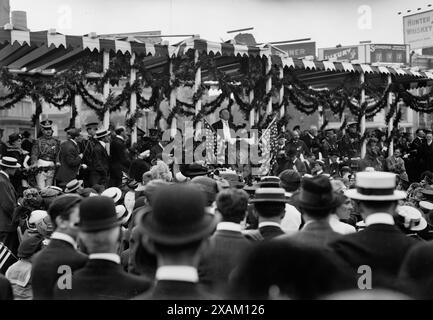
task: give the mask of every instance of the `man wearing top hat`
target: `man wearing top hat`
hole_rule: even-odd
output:
[[[366,225],[365,229],[356,233],[345,235],[330,245],[337,254],[351,266],[356,274],[361,266],[367,266],[371,269],[372,275],[373,287],[380,285],[385,286],[392,285],[395,281],[401,265],[405,256],[409,250],[417,241],[408,237],[399,230],[395,224],[394,217],[397,207],[398,201],[406,198],[406,192],[396,190],[396,174],[387,172],[358,172],[356,176],[356,188],[345,191],[346,196],[353,199]]]
[[[341,156],[346,157],[350,159],[353,158],[360,157],[361,145],[360,141],[361,137],[357,131],[357,122],[352,122],[347,125],[347,131],[340,141],[338,145],[339,151]]]
[[[31,159],[32,166],[40,169],[36,176],[36,182],[39,189],[41,189],[53,185],[57,157],[60,149],[60,141],[53,137],[52,120],[45,120],[40,123],[42,134],[42,136],[36,140],[32,148]]]
[[[107,187],[109,180],[109,156],[106,149],[106,145],[110,140],[110,131],[102,129],[97,131],[95,135],[96,142],[93,146],[92,155],[92,164],[89,168],[89,185],[92,186],[97,185],[101,185]]]
[[[61,143],[60,150],[58,158],[58,162],[60,162],[60,166],[56,175],[57,186],[64,188],[66,184],[73,180],[77,177],[83,156],[83,155],[80,151],[79,144],[81,140],[81,131],[75,128],[71,128],[67,130],[68,140]]]
[[[17,159],[9,157],[2,157],[0,161],[0,241],[14,253],[16,254],[19,244],[16,226],[13,222],[13,214],[17,204],[16,193],[10,180],[10,177],[14,175],[17,169],[21,167],[17,160]]]
[[[218,221],[215,215],[209,213],[205,211],[206,201],[205,196],[199,188],[193,185],[171,185],[160,188],[156,193],[152,201],[153,210],[145,213],[141,218],[140,228],[147,237],[143,239],[143,245],[156,254],[158,262],[158,266],[155,276],[156,282],[154,287],[148,292],[135,298],[142,300],[172,300],[181,299],[192,300],[215,299],[213,295],[206,292],[199,282],[199,277],[197,269],[201,252],[205,247],[207,239],[215,231]]]
[[[120,264],[119,247],[121,243],[121,226],[123,219],[118,217],[113,200],[104,196],[98,196],[94,197],[86,198],[80,202],[80,222],[78,223],[79,235],[87,252],[89,253],[89,259],[83,268],[73,273],[71,283],[71,287],[67,289],[63,289],[58,286],[54,288],[54,298],[64,300],[126,300],[144,292],[150,288],[151,284],[146,278],[133,275],[125,272]]]
[[[80,144],[80,151],[83,155],[81,162],[84,166],[81,168],[79,178],[83,179],[85,187],[91,187],[90,180],[89,182],[90,174],[90,169],[93,165],[93,151],[94,145],[98,142],[95,138],[96,133],[98,130],[99,123],[95,122],[90,122],[85,125],[87,133],[87,139],[83,139]]]

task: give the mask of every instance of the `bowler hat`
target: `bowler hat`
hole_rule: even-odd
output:
[[[261,178],[260,182],[271,182],[280,183],[280,178],[276,176],[265,176]]]
[[[301,187],[299,192],[295,193],[292,197],[292,201],[300,207],[309,210],[328,210],[337,207],[341,202],[337,195],[333,190],[330,180],[326,176],[321,175],[309,178],[303,178],[301,182]]]
[[[81,231],[86,232],[94,232],[106,230],[116,227],[121,225],[122,221],[117,215],[114,201],[110,198],[103,196],[96,196],[83,199],[80,205],[80,222],[77,224]]]
[[[81,134],[81,130],[76,128],[69,128],[66,132],[67,134],[73,138],[79,137]]]
[[[182,174],[187,177],[192,178],[198,176],[203,176],[208,174],[209,170],[204,166],[197,163],[193,163],[189,165],[188,165],[183,169]]]
[[[218,186],[217,182],[213,179],[209,177],[203,176],[199,176],[192,179],[191,182],[192,183],[196,184],[202,189],[205,194],[207,198],[207,203],[208,205],[212,204],[215,200],[218,192]]]
[[[296,171],[287,169],[280,173],[279,177],[281,186],[284,187],[294,187],[297,189],[300,183],[301,179],[301,178],[300,174]]]
[[[50,206],[48,210],[48,213],[50,217],[52,222],[56,222],[55,221],[58,216],[63,214],[73,207],[78,204],[82,201],[82,199],[79,195],[73,194],[66,194],[68,195],[64,195],[60,196],[53,201]]]
[[[144,214],[141,220],[141,225],[147,235],[151,239],[157,243],[173,246],[187,244],[207,238],[214,230],[218,221],[217,216],[205,212],[206,201],[205,197],[195,185],[183,184],[181,185],[169,185],[158,190],[154,198],[152,211]]]
[[[229,173],[221,172],[220,175],[220,177],[228,182],[231,188],[243,188],[244,184],[241,180],[239,175],[238,175],[235,173]]]

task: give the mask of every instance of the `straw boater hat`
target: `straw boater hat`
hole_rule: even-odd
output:
[[[64,191],[66,193],[71,193],[75,191],[81,187],[83,183],[83,180],[79,180],[75,179],[66,184],[66,187]]]
[[[418,209],[411,206],[400,206],[397,208],[397,212],[400,220],[406,229],[408,229],[412,231],[420,231],[424,230],[427,226],[427,222],[426,220]]]
[[[102,129],[98,131],[97,131],[95,135],[96,140],[97,139],[101,139],[109,135],[111,133],[108,130]]]
[[[0,167],[16,168],[20,168],[21,166],[15,158],[11,157],[2,157],[0,161]]]
[[[396,186],[396,175],[392,173],[375,171],[377,172],[358,172],[356,175],[356,182],[355,184],[356,188],[345,191],[346,196],[352,199],[364,201],[394,201],[401,200],[406,198],[406,192],[397,190],[395,190]]]
[[[115,187],[110,187],[102,192],[101,196],[109,197],[110,198],[116,203],[120,200],[122,196],[122,192],[119,188]]]

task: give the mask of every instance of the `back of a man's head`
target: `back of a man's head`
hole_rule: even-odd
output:
[[[83,243],[86,249],[87,253],[91,254],[96,253],[117,253],[118,246],[120,242],[120,227],[116,227],[111,229],[94,232],[80,232],[79,236]]]
[[[285,209],[285,203],[281,202],[255,202],[254,205],[255,210],[258,216],[263,219],[271,219],[280,217],[284,217]]]
[[[245,217],[247,210],[248,206],[248,202],[249,196],[245,191],[236,189],[228,189],[220,192],[217,197],[216,202],[218,210],[221,214],[223,221],[227,222],[240,223]]]

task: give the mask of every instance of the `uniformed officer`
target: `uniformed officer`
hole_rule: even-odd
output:
[[[353,158],[360,157],[361,143],[361,138],[357,130],[357,122],[353,122],[348,124],[346,133],[343,137],[339,144],[339,150],[341,156],[349,158],[349,159]]]
[[[60,141],[53,137],[52,120],[45,120],[40,123],[42,134],[42,136],[36,140],[32,148],[31,159],[32,167],[37,167],[39,170],[36,176],[36,182],[39,189],[42,189],[53,185],[57,157],[60,149]]]

